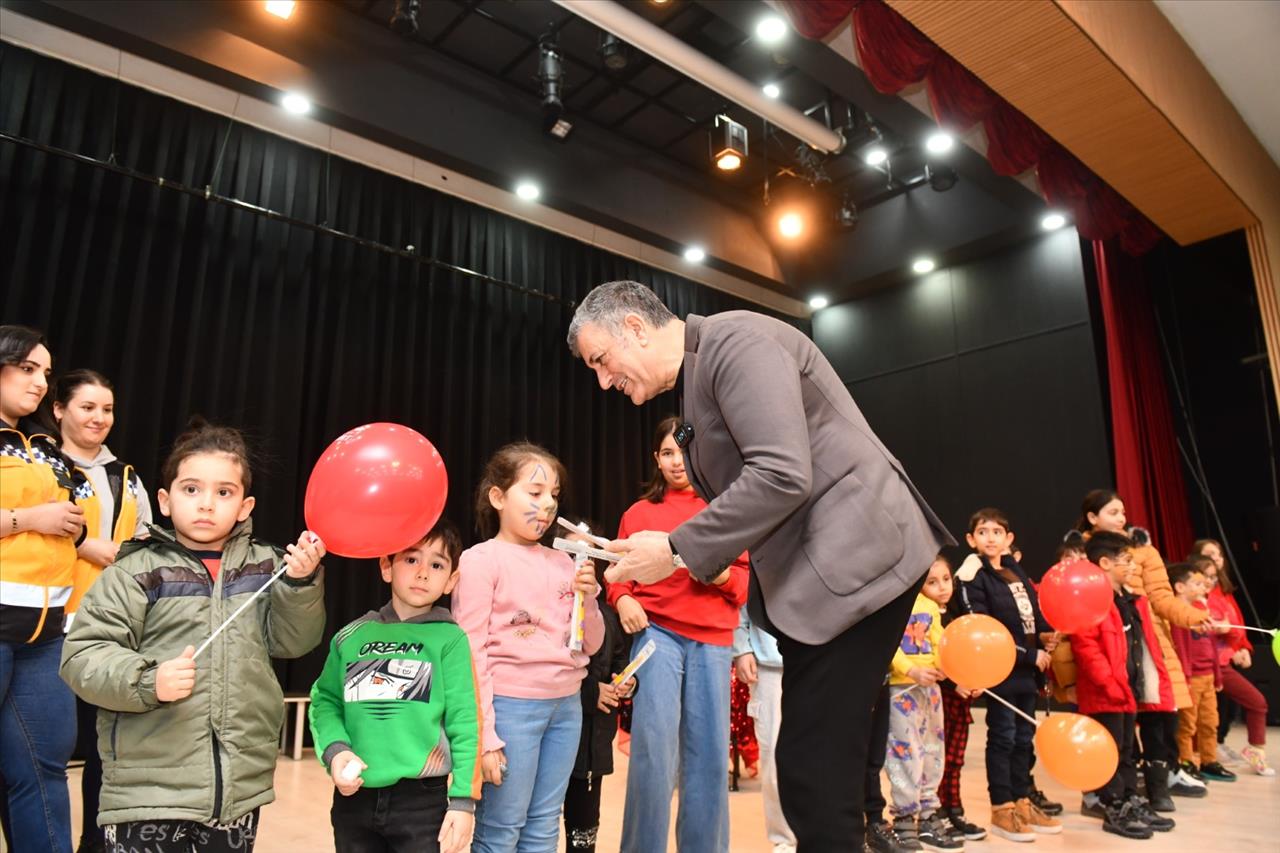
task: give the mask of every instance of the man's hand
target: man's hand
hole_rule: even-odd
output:
[[[737,680],[749,686],[755,684],[758,679],[757,659],[753,653],[748,652],[734,659],[734,674]]]
[[[625,555],[621,561],[608,569],[605,574],[606,580],[611,583],[634,581],[643,584],[652,584],[665,579],[675,572],[676,567],[667,532],[643,531],[623,540],[616,540],[609,543],[607,550]]]
[[[507,768],[507,760],[503,750],[499,749],[484,753],[481,760],[482,766],[482,775],[485,781],[496,786],[501,786],[503,779],[503,775]]]
[[[641,604],[633,596],[621,596],[616,603],[616,609],[625,632],[629,634],[635,634],[647,627],[649,623],[646,612]]]
[[[462,853],[470,847],[474,826],[474,813],[457,810],[448,810],[445,815],[438,838],[441,853]]]
[[[361,771],[368,767],[353,751],[343,750],[334,756],[330,763],[330,769],[331,777],[339,793],[345,796],[351,796],[364,785],[364,780],[358,773],[353,776],[347,767],[354,762]]]
[[[186,698],[193,692],[196,672],[196,666],[194,658],[195,646],[188,645],[178,657],[160,663],[157,669],[156,680],[156,697],[163,702],[171,702]]]

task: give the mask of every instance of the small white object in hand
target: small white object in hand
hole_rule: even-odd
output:
[[[362,769],[359,761],[353,760],[346,764],[340,774],[341,780],[345,782],[351,782],[359,777]]]

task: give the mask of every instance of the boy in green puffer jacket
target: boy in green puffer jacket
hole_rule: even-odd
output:
[[[271,667],[270,657],[299,657],[318,645],[323,631],[322,543],[308,532],[284,551],[253,539],[250,517],[254,504],[247,450],[239,432],[198,421],[176,443],[162,471],[167,488],[156,493],[161,511],[173,521],[174,533],[150,527],[150,539],[127,541],[84,598],[64,645],[60,674],[78,695],[99,708],[97,726],[104,773],[98,824],[104,827],[108,851],[252,851],[259,808],[274,799],[273,778],[284,706],[282,692]],[[197,661],[194,649],[279,571],[283,575],[220,633]]]
[[[442,520],[415,545],[379,561],[383,579],[391,584],[391,601],[340,630],[332,641],[326,665],[312,689],[310,717],[316,752],[331,773],[336,789],[331,814],[337,852],[374,850],[457,853],[469,846],[482,782],[478,752],[481,728],[477,685],[469,641],[439,600],[450,593],[458,580],[457,563],[463,546],[455,526]]]

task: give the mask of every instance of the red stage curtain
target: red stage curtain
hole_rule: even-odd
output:
[[[926,81],[934,114],[940,125],[960,132],[982,121],[988,141],[987,157],[997,175],[1016,175],[1036,166],[1043,194],[1050,204],[1068,211],[1080,234],[1091,240],[1117,239],[1125,252],[1143,254],[1162,238],[1158,228],[1031,121],[931,41],[881,0],[780,0],[798,33],[819,40],[836,28],[852,10],[855,43],[862,69],[873,86],[882,93],[893,94],[922,80]]]
[[[1164,371],[1147,284],[1140,261],[1120,250],[1112,242],[1094,241],[1093,248],[1105,328],[1116,473],[1116,491],[1124,498],[1129,523],[1150,529],[1154,543],[1166,560],[1178,560],[1189,553],[1193,539],[1179,449],[1176,442]]]

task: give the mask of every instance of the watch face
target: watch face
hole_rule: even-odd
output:
[[[678,447],[683,448],[687,447],[694,439],[694,429],[692,425],[688,423],[682,423],[675,431],[673,435]]]

